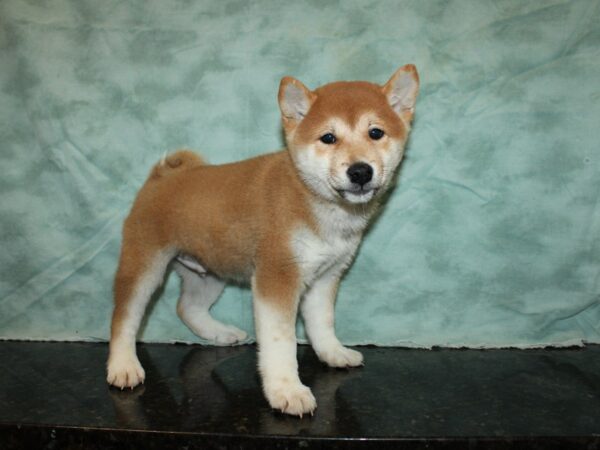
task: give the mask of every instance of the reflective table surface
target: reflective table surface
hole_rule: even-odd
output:
[[[129,391],[110,388],[105,383],[105,363],[108,349],[105,343],[60,343],[0,342],[0,448],[7,448],[187,448],[600,448],[600,345],[576,349],[504,350],[419,350],[366,347],[358,348],[365,356],[365,367],[347,370],[331,369],[320,363],[309,346],[299,346],[298,355],[301,379],[312,389],[319,405],[313,417],[293,418],[271,410],[262,395],[256,368],[255,346],[219,347],[155,344],[138,344],[138,354],[146,372],[146,384]]]

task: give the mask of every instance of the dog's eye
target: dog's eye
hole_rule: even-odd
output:
[[[335,143],[337,139],[332,133],[328,133],[320,137],[320,141],[326,144],[330,145]]]
[[[378,140],[382,138],[384,135],[384,131],[378,128],[373,128],[369,130],[369,137],[374,140]]]

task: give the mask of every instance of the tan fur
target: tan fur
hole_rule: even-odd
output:
[[[129,298],[131,282],[155,252],[168,247],[195,257],[208,270],[222,278],[238,280],[247,279],[256,269],[259,291],[269,284],[270,297],[286,303],[297,283],[297,271],[288,244],[289,232],[297,223],[316,229],[308,204],[311,194],[297,176],[288,153],[283,151],[235,163],[217,166],[202,165],[201,159],[189,151],[169,155],[166,165],[157,164],[139,193],[124,225],[122,253],[115,284],[115,319],[118,323],[121,304]]]
[[[338,117],[351,126],[356,125],[358,120],[363,114],[371,112],[378,115],[388,126],[385,131],[394,138],[401,138],[406,134],[406,130],[398,120],[391,107],[382,108],[382,105],[386,105],[386,100],[381,87],[373,83],[365,82],[334,82],[315,90],[316,99],[311,106],[310,115],[299,126],[297,132],[297,144],[311,141],[323,134],[322,124],[329,118]],[[348,97],[348,92],[353,92],[352,97]]]

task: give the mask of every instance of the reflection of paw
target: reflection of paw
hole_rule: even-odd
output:
[[[135,389],[129,390],[109,389],[108,392],[109,395],[115,404],[116,407],[121,408],[133,408],[137,406],[140,397],[142,397],[145,392],[146,387],[142,384],[143,385],[138,385]]]
[[[331,367],[341,368],[346,367],[355,367],[363,365],[363,355],[359,352],[339,345],[329,349],[318,352],[319,359]]]
[[[265,395],[270,405],[273,409],[277,409],[284,413],[302,417],[303,414],[310,413],[311,415],[316,408],[316,401],[310,389],[299,382],[294,382],[284,379],[283,380],[266,383],[264,387]]]
[[[109,358],[107,369],[107,382],[112,385],[122,389],[126,387],[133,388],[141,383],[143,383],[145,378],[145,372],[135,355],[124,357],[118,356]]]

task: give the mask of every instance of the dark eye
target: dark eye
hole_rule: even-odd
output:
[[[335,143],[337,139],[332,133],[328,133],[320,137],[320,141],[326,144],[330,145]]]
[[[373,128],[369,130],[369,137],[374,140],[378,140],[382,138],[384,135],[384,131],[378,128]]]

